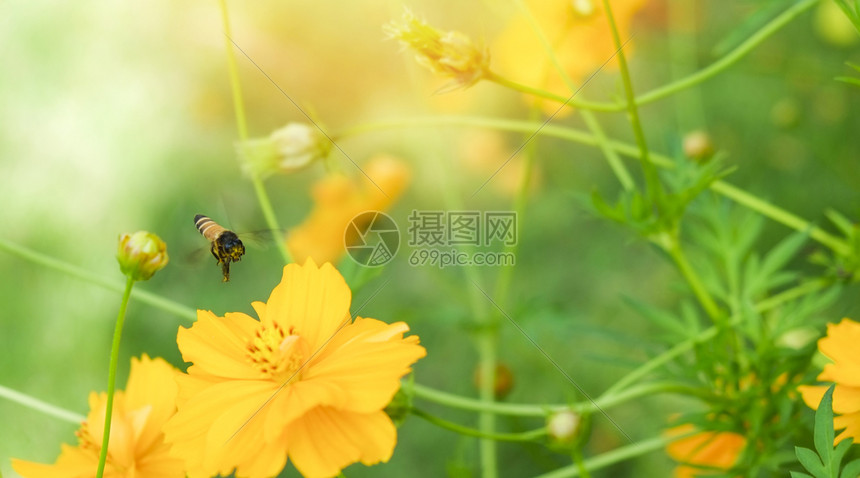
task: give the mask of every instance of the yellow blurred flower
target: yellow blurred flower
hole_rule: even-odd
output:
[[[746,438],[738,433],[728,432],[703,431],[674,441],[667,446],[667,453],[676,461],[683,464],[675,468],[674,477],[679,478],[692,478],[698,476],[720,475],[724,477],[725,471],[735,465],[736,460],[746,445]],[[686,424],[667,431],[670,436],[676,436],[693,432],[697,429],[691,424]]]
[[[835,439],[835,444],[851,436],[855,442],[860,441],[860,347],[860,323],[844,317],[840,324],[828,324],[827,335],[818,341],[818,350],[833,361],[825,366],[817,380],[825,382],[835,382],[832,405],[834,413],[839,415],[834,417],[834,426],[836,430],[844,429]],[[829,386],[800,386],[798,388],[806,404],[816,410]]]
[[[314,208],[304,222],[289,231],[285,242],[295,262],[302,263],[308,258],[313,258],[317,263],[334,262],[345,252],[344,235],[347,225],[359,213],[370,210],[385,211],[402,193],[409,181],[410,171],[404,163],[390,156],[380,155],[371,159],[363,170],[368,176],[361,175],[353,179],[340,175],[328,175],[315,184],[312,190],[312,196],[315,203]]]
[[[485,47],[476,45],[468,36],[456,31],[441,31],[414,16],[410,11],[405,10],[402,25],[392,22],[384,26],[382,30],[392,38],[400,41],[404,46],[413,50],[417,62],[434,73],[443,77],[450,77],[453,81],[441,90],[446,91],[470,87],[487,75],[489,64],[489,50]]]
[[[617,49],[613,39],[602,0],[524,0],[551,45],[560,65],[577,85],[581,85],[583,81],[614,55]],[[502,76],[517,82],[542,89],[566,98],[572,94],[561,76],[554,67],[543,44],[525,15],[517,14],[493,44],[495,72]],[[630,24],[635,13],[645,5],[645,0],[613,0],[612,9],[623,43],[630,35]],[[545,103],[545,110],[553,112],[559,107],[558,103]],[[606,69],[617,68],[617,57],[607,63]],[[629,54],[631,43],[625,45],[625,54]]]
[[[179,373],[161,358],[150,359],[145,353],[139,360],[132,357],[130,374],[125,391],[117,391],[114,398],[109,447],[104,478],[185,478],[185,469],[182,461],[169,455],[162,431],[163,424],[175,413],[177,390],[175,376]],[[25,478],[88,478],[96,475],[103,434],[107,394],[92,392],[89,397],[90,412],[76,433],[79,443],[77,447],[64,444],[56,462],[52,465],[34,463],[16,459],[12,460],[13,469]]]
[[[248,478],[277,476],[289,459],[304,476],[325,477],[337,475],[343,467],[358,461],[368,465],[389,460],[396,442],[396,429],[383,410],[401,386],[399,379],[410,371],[410,365],[427,353],[416,336],[402,337],[409,329],[404,322],[389,324],[369,318],[350,319],[351,292],[341,275],[329,263],[319,267],[310,259],[302,266],[291,264],[284,268],[282,280],[274,289],[266,303],[252,302],[259,320],[242,313],[227,313],[224,318],[199,309],[197,322],[189,329],[179,328],[177,342],[185,360],[194,364],[180,378],[179,411],[165,427],[166,440],[173,445],[173,452],[187,460],[190,478],[235,473]]]

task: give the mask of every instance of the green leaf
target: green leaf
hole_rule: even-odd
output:
[[[818,456],[810,449],[802,447],[795,447],[796,456],[801,464],[814,476],[818,478],[827,478],[826,471],[824,466]]]
[[[855,478],[860,476],[860,459],[856,459],[848,463],[842,471],[840,478]]]
[[[833,446],[835,435],[833,424],[832,396],[835,385],[831,385],[827,392],[824,395],[815,414],[814,435],[814,444],[823,463],[829,464],[833,455]]]
[[[834,449],[833,455],[831,461],[831,470],[839,470],[841,462],[845,454],[852,445],[853,439],[849,438],[850,439],[844,439],[838,443],[838,444]]]
[[[854,230],[854,224],[847,218],[843,215],[837,211],[832,209],[825,210],[825,214],[830,221],[846,236],[850,236]]]
[[[860,86],[860,79],[852,77],[847,77],[842,76],[838,77],[835,77],[835,80],[855,85]]]
[[[801,248],[808,238],[808,234],[804,232],[798,232],[787,237],[778,244],[767,254],[762,262],[760,273],[768,276],[773,274],[787,264],[796,254]]]
[[[814,478],[813,476],[806,473],[800,472],[791,471],[790,473],[790,477],[793,478]]]

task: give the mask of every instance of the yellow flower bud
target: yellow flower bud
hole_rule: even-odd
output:
[[[137,281],[149,279],[159,270],[166,266],[169,259],[164,241],[156,235],[145,231],[139,231],[132,234],[122,234],[119,239],[117,258],[122,273]]]
[[[393,22],[383,27],[384,32],[391,38],[398,40],[405,46],[415,51],[416,62],[438,75],[453,78],[452,82],[441,90],[448,91],[459,88],[468,88],[487,75],[489,70],[489,52],[487,48],[477,46],[468,36],[456,31],[441,31],[418,19],[408,9],[403,15],[403,23],[399,25]]]
[[[547,429],[549,437],[558,443],[569,443],[573,441],[579,429],[580,421],[580,416],[570,410],[564,410],[551,414],[547,421]]]
[[[331,149],[331,141],[315,126],[303,123],[288,123],[287,125],[273,132],[266,138],[253,139],[240,143],[237,147],[243,171],[249,176],[263,178],[277,172],[288,173],[304,168],[317,160],[325,158]]]
[[[705,131],[697,130],[687,134],[683,139],[683,150],[685,155],[692,160],[700,162],[707,162],[714,154],[714,147],[710,137]]]

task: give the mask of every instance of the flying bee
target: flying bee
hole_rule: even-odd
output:
[[[211,242],[211,253],[217,259],[217,264],[221,266],[224,282],[229,281],[229,270],[231,262],[238,262],[245,253],[245,246],[239,238],[237,234],[217,224],[213,220],[206,216],[198,214],[194,217],[195,225],[201,234]]]

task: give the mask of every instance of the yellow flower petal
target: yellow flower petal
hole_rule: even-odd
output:
[[[127,407],[132,410],[138,410],[148,407],[147,419],[141,426],[136,442],[139,449],[148,449],[163,441],[162,430],[163,424],[176,412],[176,400],[178,389],[175,379],[179,372],[162,359],[152,359],[144,353],[140,359],[132,358],[128,383],[125,390],[125,399]],[[159,383],[157,387],[152,386]]]
[[[221,458],[240,449],[244,445],[252,446],[254,440],[262,440],[262,421],[252,419],[252,415],[263,406],[266,398],[272,395],[278,386],[269,381],[231,380],[217,383],[206,388],[186,401],[164,427],[165,441],[172,446],[172,453],[176,456],[184,458],[188,464],[189,472],[213,475],[218,473],[229,474],[234,466],[233,459],[244,461],[241,457],[230,458],[230,462]],[[239,422],[233,429],[226,431],[221,427],[210,431],[211,425],[230,412],[234,415],[228,418]],[[244,427],[239,426],[247,421]]]
[[[294,465],[306,478],[335,476],[348,464],[359,461],[367,465],[390,460],[396,441],[396,431],[389,417],[383,411],[365,414],[337,411],[327,407],[320,407],[308,413],[289,428],[289,434],[293,437],[290,444],[289,455]]]
[[[247,342],[253,335],[258,326],[258,321],[242,313],[230,313],[223,317],[217,317],[210,311],[198,310],[198,320],[189,328],[180,327],[177,337],[177,343],[182,352],[183,360],[193,363],[208,374],[231,378],[250,379],[258,378],[259,374],[244,358]]]
[[[845,318],[838,324],[828,324],[827,336],[819,340],[818,346],[820,351],[834,362],[825,366],[823,371],[818,378],[822,381],[831,381],[850,386],[860,387],[860,349],[857,345],[860,341],[860,324],[849,319]]]
[[[318,350],[345,322],[350,320],[349,308],[351,300],[351,292],[343,278],[331,264],[327,263],[318,268],[312,259],[308,259],[303,267],[293,264],[285,266],[280,284],[272,291],[266,306],[266,315],[260,319],[266,327],[276,321],[285,331],[293,327],[296,333],[306,340],[312,351]]]
[[[315,358],[303,380],[310,381],[320,380],[337,384],[348,394],[345,408],[353,412],[368,413],[385,407],[400,387],[400,378],[409,373],[411,364],[426,355],[426,350],[417,344],[417,340],[403,340],[401,335],[408,330],[408,326],[401,322],[389,325],[378,320],[357,318],[354,323],[344,327],[323,351]]]
[[[852,437],[856,444],[860,439],[860,412],[847,414],[834,417],[834,429],[839,430],[845,428],[834,440],[834,445],[846,438]]]

